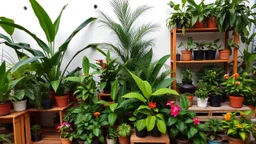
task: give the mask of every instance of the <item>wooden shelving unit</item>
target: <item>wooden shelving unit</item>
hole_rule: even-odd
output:
[[[157,143],[157,144],[161,143],[166,144],[170,144],[170,140],[168,134],[165,134],[159,137],[153,137],[150,135],[144,138],[140,138],[136,136],[135,132],[133,132],[130,138],[130,144],[141,143],[146,143],[144,144],[153,143]]]
[[[194,61],[196,60],[188,61],[176,61],[176,53],[177,44],[176,42],[177,38],[177,34],[182,33],[182,30],[176,28],[171,31],[170,32],[170,53],[172,54],[170,58],[171,62],[170,63],[172,72],[171,75],[172,78],[176,78],[177,63],[178,64],[187,64],[192,63],[190,64],[201,63],[223,63],[225,71],[226,71],[227,67],[227,63],[233,63],[233,73],[236,73],[237,71],[237,63],[238,63],[237,59],[238,55],[238,50],[234,46],[233,51],[233,59],[225,60],[210,60]],[[186,29],[186,33],[190,33],[192,32],[196,33],[209,32],[218,32],[218,29],[216,28],[194,28],[190,29]],[[225,32],[225,38],[224,36],[225,43],[225,47],[227,47],[227,41],[229,38],[229,32],[233,30],[229,30]],[[237,44],[238,44],[239,39],[239,35],[237,33],[235,34],[234,35],[234,43]],[[177,84],[176,79],[173,83],[173,89],[177,90],[176,82]]]

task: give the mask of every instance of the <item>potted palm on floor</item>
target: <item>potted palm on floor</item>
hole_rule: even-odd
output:
[[[116,132],[117,130],[118,141],[119,139],[119,144],[130,144],[130,136],[132,132],[132,127],[129,125],[125,123],[122,123],[122,124],[118,126]]]

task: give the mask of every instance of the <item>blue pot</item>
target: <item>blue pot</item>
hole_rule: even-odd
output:
[[[208,140],[208,144],[222,144],[222,141],[221,143],[222,139],[221,141],[214,141]]]

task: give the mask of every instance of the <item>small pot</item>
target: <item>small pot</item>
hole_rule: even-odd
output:
[[[68,95],[63,95],[65,96],[55,96],[56,102],[56,106],[59,107],[66,107],[68,104],[68,97],[69,99]]]
[[[190,102],[190,107],[192,107],[193,103],[193,97],[195,96],[186,96],[187,98]]]
[[[2,116],[7,115],[11,113],[10,108],[11,110],[11,103],[9,102],[5,102],[7,103],[0,103],[0,116]]]
[[[176,61],[180,61],[181,57],[181,55],[180,54],[176,54]]]
[[[40,132],[36,133],[31,133],[31,138],[33,142],[41,141],[42,139],[42,133]]]
[[[203,99],[199,98],[197,98],[197,106],[200,107],[204,108],[207,107],[208,98]]]
[[[120,144],[130,144],[130,137],[118,137],[119,143]]]
[[[116,144],[116,139],[112,139],[106,138],[107,144]]]
[[[182,19],[178,18],[176,20],[176,28],[181,29],[182,27],[181,20]]]
[[[53,106],[52,99],[47,99],[42,101],[42,105],[43,109],[49,109],[53,108]]]
[[[242,96],[229,96],[230,102],[230,106],[234,108],[239,108],[243,107],[243,105],[244,97]]]
[[[186,50],[181,50],[182,56],[181,58],[183,58],[180,60],[185,61],[190,61],[192,58],[192,51]]]
[[[216,50],[206,50],[205,53],[205,59],[208,60],[215,60]]]
[[[194,93],[195,91],[195,87],[192,83],[192,81],[190,82],[184,82],[180,85],[179,89],[180,93]]]
[[[205,19],[203,19],[202,22],[199,22],[199,20],[197,20],[194,26],[194,28],[204,28],[205,26],[204,27],[205,23]]]
[[[195,50],[193,51],[194,55],[194,60],[203,60],[204,58],[204,51],[200,50]]]
[[[210,96],[210,105],[214,107],[220,107],[221,106],[222,96],[220,95],[214,95],[216,94]]]
[[[216,140],[212,140],[208,139],[208,144],[222,144],[223,139],[222,136],[218,135],[216,135]],[[208,137],[208,136],[207,135],[207,137]]]
[[[211,18],[209,16],[208,21],[207,23],[208,27],[209,28],[217,28],[217,17],[215,16]]]
[[[143,130],[139,131],[138,132],[137,128],[135,128],[136,132],[136,136],[140,138],[144,138],[148,136],[147,131],[147,129],[145,127]]]
[[[238,139],[230,137],[228,137],[228,144],[245,144],[242,139]]]
[[[27,100],[21,100],[23,101],[12,102],[14,107],[14,110],[17,111],[22,111],[26,110],[27,106]]]
[[[187,144],[191,141],[189,140],[183,140],[175,139],[176,143],[177,144]]]
[[[219,59],[222,60],[228,60],[230,55],[230,50],[226,49],[221,49],[223,50],[219,50]]]
[[[67,138],[60,138],[62,144],[72,144],[72,142]]]
[[[151,136],[156,137],[160,137],[161,135],[161,133],[158,129],[156,125],[151,132]]]

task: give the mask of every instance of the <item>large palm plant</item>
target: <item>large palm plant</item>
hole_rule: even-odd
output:
[[[100,11],[100,22],[105,26],[112,31],[114,35],[118,40],[116,44],[110,43],[103,43],[99,44],[100,47],[108,49],[119,57],[120,57],[120,62],[123,63],[129,61],[127,64],[127,68],[132,71],[139,65],[144,61],[145,61],[144,56],[150,49],[154,44],[154,39],[147,39],[145,38],[148,34],[157,30],[158,25],[150,22],[145,24],[140,25],[135,24],[139,17],[147,11],[151,9],[151,7],[144,5],[138,7],[134,10],[132,10],[130,4],[128,0],[112,0],[110,3],[113,9],[116,18],[112,18],[104,12]]]

